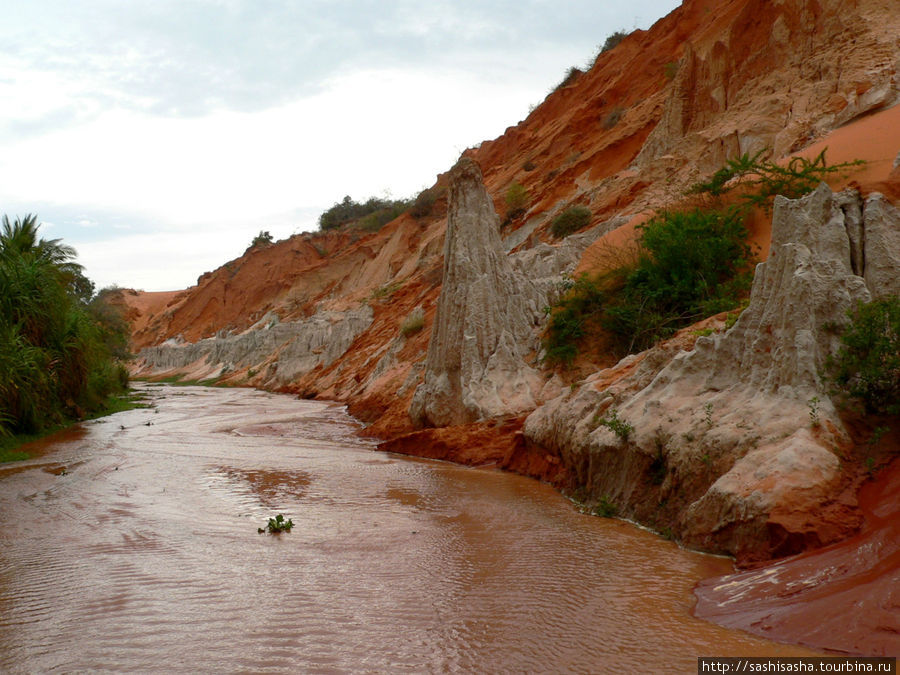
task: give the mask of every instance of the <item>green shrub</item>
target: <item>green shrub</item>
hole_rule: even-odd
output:
[[[598,421],[598,424],[607,428],[615,434],[621,441],[626,442],[634,430],[634,426],[618,417],[618,413],[616,409],[611,409],[608,415]]]
[[[570,365],[578,353],[578,343],[587,335],[592,323],[599,321],[606,297],[598,280],[583,275],[577,279],[568,283],[558,302],[553,306],[545,309],[549,316],[548,323],[542,341],[544,352],[544,360],[551,365]]]
[[[663,213],[639,228],[641,253],[636,266],[628,274],[622,291],[606,309],[603,326],[614,334],[621,353],[640,351],[671,335],[677,330],[705,317],[730,308],[737,304],[739,295],[749,287],[751,250],[747,242],[748,234],[739,210],[711,211],[696,209],[692,211]]]
[[[528,190],[518,182],[513,182],[507,189],[504,197],[506,208],[506,215],[507,221],[517,218],[525,213],[529,199]]]
[[[639,228],[640,234],[637,259],[594,279],[582,277],[571,283],[554,306],[548,309],[549,318],[543,341],[545,360],[551,364],[571,364],[578,352],[579,344],[589,333],[604,330],[614,350],[623,355],[643,350],[697,320],[735,306],[751,280],[749,265],[751,254],[740,210],[706,211],[664,212]]]
[[[557,238],[563,238],[579,230],[588,225],[591,219],[591,212],[587,207],[579,205],[568,208],[564,211],[553,220],[551,227],[552,234]]]
[[[403,286],[403,282],[395,280],[387,283],[372,292],[372,298],[380,300],[390,300],[394,294]]]
[[[403,212],[408,206],[408,202],[401,200],[394,200],[371,197],[364,203],[354,201],[349,196],[345,196],[343,200],[322,213],[319,218],[319,224],[321,231],[334,229],[359,220],[363,229],[376,230]],[[368,220],[364,220],[367,216],[371,216]]]
[[[848,312],[850,323],[841,336],[841,346],[836,354],[826,364],[832,380],[840,392],[859,400],[867,413],[895,415],[900,414],[900,297],[893,296],[868,303],[861,303]]]
[[[618,509],[616,505],[610,501],[606,495],[603,495],[594,508],[594,514],[600,517],[609,518],[613,518],[618,514]]]
[[[405,202],[397,202],[392,205],[381,208],[364,216],[357,222],[357,226],[361,229],[370,232],[378,231],[385,225],[397,217],[406,210],[407,206]]]
[[[254,237],[251,243],[250,248],[254,248],[260,246],[267,246],[273,244],[273,238],[269,231],[260,231],[258,235]]]
[[[663,69],[665,77],[669,80],[673,80],[676,76],[680,65],[676,62],[669,62],[665,64]]]
[[[400,327],[400,331],[403,336],[407,338],[421,331],[424,327],[425,320],[424,313],[421,308],[417,308],[404,320]]]
[[[571,84],[574,83],[583,72],[578,68],[573,66],[568,69],[562,81],[552,89],[554,92]]]
[[[601,48],[600,53],[603,53],[611,50],[623,41],[630,33],[621,30],[618,30],[607,37]]]
[[[430,215],[437,200],[439,191],[437,188],[422,190],[416,197],[409,208],[410,214],[416,218],[422,218]]]

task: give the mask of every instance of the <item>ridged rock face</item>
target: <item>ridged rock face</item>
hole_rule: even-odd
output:
[[[833,193],[824,184],[801,200],[776,199],[770,259],[757,266],[749,305],[730,331],[698,339],[693,351],[679,353],[660,369],[664,347],[651,350],[632,374],[605,388],[594,385],[607,379],[601,371],[577,392],[557,398],[534,412],[526,421],[525,434],[530,441],[559,450],[579,481],[598,499],[603,495],[633,517],[650,523],[666,508],[678,534],[687,544],[748,559],[786,554],[835,540],[855,525],[836,509],[840,481],[839,460],[834,451],[848,439],[820,377],[828,357],[837,348],[838,338],[828,326],[847,324],[846,311],[858,302],[895,291],[900,213],[874,194],[864,206],[855,192]],[[598,422],[612,410],[635,429],[625,441]]]
[[[874,195],[866,203],[864,215],[863,273],[868,287],[874,299],[880,299],[890,295],[900,295],[900,211],[878,195]]]
[[[427,354],[424,383],[417,388],[409,413],[416,426],[448,426],[533,409],[543,382],[542,376],[525,361],[535,357],[539,346],[535,331],[547,298],[530,280],[515,272],[504,251],[499,234],[499,219],[483,183],[479,166],[472,159],[462,158],[450,173],[449,211],[444,251],[443,284]]]
[[[896,104],[900,98],[896,77],[896,46],[889,41],[872,42],[869,49],[839,49],[848,36],[848,26],[863,26],[880,21],[867,14],[877,3],[822,0],[814,3],[801,0],[746,0],[730,20],[730,30],[720,32],[714,42],[699,31],[688,37],[668,91],[661,119],[648,137],[635,163],[643,166],[670,153],[680,154],[691,146],[692,161],[705,171],[717,169],[728,157],[770,149],[776,158],[804,144],[804,134],[837,127],[868,111]],[[701,2],[684,2],[683,11],[701,11]],[[873,66],[878,61],[889,66],[881,70]],[[847,86],[857,76],[858,87]],[[773,92],[790,92],[789,96],[773,95]]]
[[[373,313],[370,307],[364,306],[358,309],[346,312],[323,312],[303,321],[278,323],[276,319],[261,322],[249,330],[238,335],[220,336],[189,343],[171,340],[161,345],[144,349],[139,354],[134,369],[142,375],[150,375],[176,371],[192,379],[214,378],[244,368],[266,369],[265,381],[272,386],[283,385],[321,365],[327,366],[346,352],[356,337],[372,323]]]

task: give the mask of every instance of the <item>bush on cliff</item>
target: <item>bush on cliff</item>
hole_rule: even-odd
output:
[[[892,296],[868,303],[861,303],[848,312],[850,323],[841,336],[841,348],[828,362],[830,377],[840,392],[861,402],[868,414],[900,415],[900,297]]]
[[[527,189],[518,182],[514,182],[506,190],[504,197],[506,208],[506,222],[508,223],[524,214],[526,212],[529,199],[529,195]]]
[[[577,354],[580,341],[602,328],[615,351],[623,355],[643,350],[672,335],[675,331],[711,314],[733,307],[750,282],[749,264],[751,253],[742,217],[738,210],[708,211],[664,212],[641,227],[636,259],[594,279],[582,278],[570,284],[556,304],[548,310],[550,317],[543,341],[546,361],[553,363],[570,364]]]
[[[370,231],[378,229],[404,211],[408,207],[408,202],[404,200],[394,200],[371,197],[363,203],[354,201],[349,195],[344,197],[342,201],[335,204],[320,215],[319,222],[320,229],[324,231],[334,229],[358,221],[362,228]]]
[[[576,279],[567,281],[565,289],[558,302],[553,306],[545,309],[549,316],[548,322],[542,343],[545,361],[551,364],[561,364],[570,365],[578,354],[578,345],[589,333],[599,328],[599,322],[606,302],[607,292],[601,279],[592,279],[585,275]]]
[[[78,418],[103,407],[109,394],[120,391],[127,382],[127,372],[116,362],[115,354],[125,352],[127,326],[101,298],[90,299],[93,284],[84,277],[81,266],[74,262],[75,250],[57,240],[39,239],[36,216],[30,215],[12,222],[4,215],[0,235],[0,435],[35,433],[67,419]]]
[[[423,190],[418,194],[409,207],[409,211],[412,216],[418,219],[431,215],[435,204],[442,193],[441,189],[436,187]]]
[[[551,230],[554,237],[559,238],[564,238],[588,225],[591,219],[591,211],[585,206],[578,205],[566,209],[552,221]]]
[[[270,232],[268,231],[261,231],[252,240],[249,248],[253,248],[261,246],[267,246],[272,244],[274,240]]]
[[[606,38],[606,39],[600,50],[600,53],[604,53],[613,49],[625,39],[630,34],[622,30],[617,30]]]

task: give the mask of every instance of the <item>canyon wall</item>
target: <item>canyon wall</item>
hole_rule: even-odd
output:
[[[879,273],[887,268],[898,270],[900,212],[875,193],[864,201],[853,190],[834,194],[826,184],[799,201],[776,197],[769,259],[758,265],[748,306],[729,330],[697,339],[692,350],[675,352],[665,344],[633,357],[610,370],[629,373],[611,379],[607,370],[593,375],[580,387],[539,408],[527,418],[523,431],[531,442],[556,451],[572,471],[573,486],[585,487],[588,501],[615,503],[623,514],[658,527],[670,527],[673,534],[690,546],[734,555],[745,561],[789,554],[844,538],[860,524],[842,496],[841,454],[851,441],[822,379],[828,357],[838,349],[838,326],[847,324],[847,311],[858,302],[900,292],[900,276]]]
[[[358,309],[345,312],[323,312],[304,320],[281,323],[275,314],[269,314],[249,329],[239,334],[223,334],[191,343],[177,339],[171,339],[162,344],[142,350],[133,367],[142,372],[152,372],[161,377],[170,373],[197,380],[216,379],[236,371],[263,371],[257,381],[260,385],[272,388],[280,387],[311,371],[316,367],[329,365],[344,354],[357,336],[372,323],[373,313],[370,307],[364,305]]]

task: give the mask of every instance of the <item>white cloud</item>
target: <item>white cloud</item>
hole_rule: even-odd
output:
[[[174,0],[128,4],[113,0],[37,0],[0,7],[0,99],[16,103],[0,107],[0,210],[34,212],[52,219],[44,225],[79,250],[81,261],[98,286],[114,283],[154,290],[188,286],[201,274],[242,253],[252,236],[265,229],[280,239],[300,229],[315,229],[317,214],[347,194],[359,199],[374,195],[410,196],[430,184],[468,146],[496,136],[523,118],[573,63],[583,63],[606,35],[640,17],[643,24],[673,8],[678,0],[636,0],[627,5],[573,1],[564,13],[547,0],[487,3],[442,0],[424,4],[407,0],[386,3],[331,0],[306,3]]]

